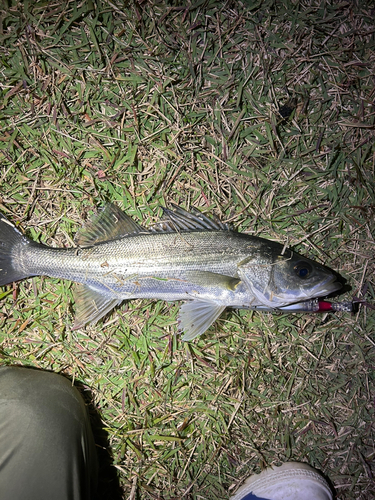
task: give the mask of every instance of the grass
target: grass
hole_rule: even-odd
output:
[[[158,219],[160,207],[174,201],[186,208],[193,206],[229,222],[241,231],[278,240],[342,273],[350,286],[340,299],[350,300],[367,285],[366,301],[374,303],[374,39],[373,11],[370,2],[218,2],[211,0],[190,3],[114,0],[110,2],[5,2],[1,3],[0,210],[34,239],[53,246],[70,246],[77,230],[98,205],[113,200],[146,226]],[[96,326],[72,332],[74,309],[70,282],[40,277],[4,289],[0,295],[1,361],[62,372],[82,384],[89,396],[93,418],[99,413],[103,427],[100,453],[117,471],[116,478],[103,468],[102,498],[195,499],[229,498],[247,475],[286,460],[303,460],[323,471],[331,480],[339,499],[367,499],[374,496],[374,311],[368,307],[351,316],[340,312],[329,316],[264,314],[228,310],[203,337],[189,344],[181,342],[176,325],[178,304],[144,301],[125,303]],[[292,114],[286,118],[280,114],[286,104]]]

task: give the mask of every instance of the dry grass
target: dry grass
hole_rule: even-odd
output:
[[[110,199],[146,225],[158,218],[159,206],[172,202],[214,213],[243,231],[279,240],[339,271],[349,281],[344,299],[350,299],[367,285],[366,301],[374,302],[374,215],[375,199],[374,98],[375,30],[370,2],[227,2],[205,1],[190,3],[138,1],[129,4],[115,0],[108,2],[4,2],[0,13],[1,63],[0,209],[14,222],[19,222],[31,238],[56,246],[69,246],[78,227],[96,206]],[[67,374],[90,389],[93,412],[98,411],[108,436],[112,464],[117,468],[122,498],[163,499],[181,498],[202,499],[227,498],[248,474],[289,459],[306,461],[328,475],[340,499],[368,499],[374,497],[374,311],[363,306],[353,317],[342,313],[329,316],[253,314],[247,311],[229,311],[201,339],[184,345],[175,330],[178,305],[139,300],[122,305],[97,326],[72,332],[74,308],[69,282],[34,277],[0,293],[1,362],[30,365]],[[102,481],[102,498],[115,498],[116,483]],[[292,113],[285,119],[285,104]]]

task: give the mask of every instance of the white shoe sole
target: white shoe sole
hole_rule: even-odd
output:
[[[304,463],[288,462],[279,467],[269,468],[258,474],[249,477],[236,493],[230,500],[241,500],[247,495],[251,493],[256,497],[266,500],[332,500],[332,492],[326,480],[315,469]]]

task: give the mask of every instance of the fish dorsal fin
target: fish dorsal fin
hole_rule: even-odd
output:
[[[211,325],[221,314],[224,310],[226,306],[218,304],[212,301],[196,299],[185,303],[181,306],[180,313],[178,318],[180,330],[184,333],[182,340],[187,341],[192,340],[206,331]]]
[[[166,217],[166,220],[156,224],[152,229],[153,232],[169,232],[192,231],[206,231],[229,230],[229,226],[217,220],[210,219],[194,207],[190,213],[175,204],[172,204],[173,210],[163,207],[163,212]]]
[[[81,328],[88,323],[92,323],[94,324],[123,300],[121,299],[109,297],[89,286],[82,284],[75,284],[74,294],[76,309],[76,315],[73,330]]]
[[[135,222],[118,207],[112,203],[105,206],[105,208],[95,217],[86,224],[81,230],[77,232],[75,239],[75,243],[80,246],[83,247],[91,246],[95,244],[108,241],[131,234],[135,234],[147,231]]]

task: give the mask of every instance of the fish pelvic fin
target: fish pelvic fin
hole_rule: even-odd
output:
[[[184,303],[181,307],[178,320],[179,322],[179,328],[184,334],[181,340],[190,341],[204,333],[222,313],[226,306],[221,305],[211,301],[197,299]]]
[[[87,285],[81,284],[76,284],[75,286],[74,295],[76,307],[76,315],[74,324],[72,329],[76,330],[83,327],[88,323],[94,324],[98,321],[116,306],[122,302],[122,299],[110,297]]]
[[[40,244],[31,241],[25,236],[9,221],[0,213],[0,286],[2,286],[28,277],[33,274],[22,268],[22,260],[20,256],[26,246],[40,246]]]

